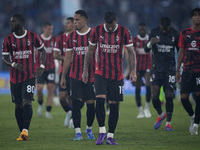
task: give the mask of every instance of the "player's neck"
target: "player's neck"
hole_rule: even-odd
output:
[[[197,25],[193,24],[192,26],[192,30],[200,30],[200,25]]]
[[[68,34],[73,32],[75,30],[71,30],[64,32]]]
[[[15,32],[14,33],[18,36],[20,36],[24,34],[25,32],[24,28],[20,29],[19,29]]]
[[[82,29],[76,30],[80,33],[84,33],[88,31],[89,27],[86,25],[81,28]]]
[[[44,33],[43,32],[43,36],[46,38],[50,37],[51,35]]]

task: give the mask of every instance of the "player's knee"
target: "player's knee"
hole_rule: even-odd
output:
[[[30,105],[32,105],[32,101],[30,100],[24,99],[23,102],[23,106]]]

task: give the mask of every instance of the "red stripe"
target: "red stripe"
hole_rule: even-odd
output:
[[[114,58],[115,60],[114,56],[115,52],[114,54],[114,48],[112,48],[111,51],[111,59],[110,57],[111,63],[111,65],[112,69],[111,67],[112,74],[111,79],[113,80],[115,77],[115,68],[116,66],[114,64]],[[111,35],[111,45],[114,45],[115,43],[114,44],[115,40],[115,35],[114,31]],[[113,52],[112,53],[112,51],[113,51]]]
[[[120,53],[122,52],[122,48],[120,49],[118,49],[117,52],[117,58],[116,59],[117,63],[118,75],[117,74],[118,78],[121,76],[121,72],[123,72],[119,69],[121,68],[120,65],[120,60],[122,63],[122,67],[123,67],[123,61],[119,59],[120,57]],[[121,34],[121,28],[122,27],[118,26],[118,31],[119,41],[116,43],[119,45],[121,46],[120,47],[124,45],[120,45],[122,35],[121,36],[122,32]],[[116,68],[115,67],[115,69],[116,69]],[[123,69],[123,68],[122,68],[122,69]]]
[[[108,73],[109,69],[109,60],[108,62],[109,59],[108,54],[109,53],[105,52],[105,70],[103,71],[107,71],[105,73],[105,78],[108,78],[109,76],[109,71]],[[108,32],[105,32],[105,43],[108,43]],[[112,69],[112,68],[111,67],[111,69]]]
[[[20,52],[20,40],[17,38],[16,37],[17,47],[18,52]],[[17,70],[18,74],[18,83],[22,82],[21,81],[21,71]],[[20,60],[20,56],[19,58],[18,56],[17,63],[21,64]]]
[[[27,66],[26,59],[23,59],[24,75],[24,77],[23,81],[25,81],[26,80],[28,75],[27,74]],[[26,37],[24,37],[23,39],[22,37],[23,45],[23,50],[26,50]],[[30,62],[31,56],[32,54],[29,54],[29,60]],[[31,67],[33,66],[28,66]],[[27,34],[28,34],[28,33],[27,32]],[[28,50],[29,50],[29,49],[28,48]],[[29,63],[29,64],[30,64],[31,63]]]

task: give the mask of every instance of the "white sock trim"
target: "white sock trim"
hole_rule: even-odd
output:
[[[103,127],[99,127],[99,133],[106,133],[106,129],[104,125]]]
[[[25,130],[28,134],[28,130],[26,129],[22,129]]]
[[[81,128],[75,128],[75,132],[77,133],[81,133]]]
[[[108,133],[107,136],[107,138],[113,138],[114,137],[114,133]]]
[[[87,124],[86,129],[92,129],[92,125],[90,128]]]

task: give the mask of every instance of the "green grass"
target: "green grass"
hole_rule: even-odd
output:
[[[189,121],[190,119],[185,111],[178,101],[178,99],[174,100],[174,113],[172,121],[173,132],[168,132],[164,131],[165,123],[165,119],[160,129],[156,130],[154,128],[154,124],[156,120],[157,116],[156,112],[151,104],[150,108],[153,116],[149,119],[136,119],[138,112],[135,102],[134,96],[125,96],[124,101],[120,106],[120,115],[114,138],[118,144],[117,146],[113,146],[104,144],[99,146],[95,145],[95,141],[88,140],[85,133],[86,121],[86,106],[82,110],[82,128],[83,140],[78,142],[72,140],[75,135],[74,129],[69,129],[64,127],[63,123],[65,116],[65,114],[61,107],[53,107],[52,111],[53,119],[49,120],[44,117],[44,115],[39,119],[36,114],[38,103],[33,101],[33,108],[34,112],[31,124],[29,131],[29,141],[16,141],[16,139],[20,133],[18,129],[14,114],[14,104],[11,103],[11,95],[0,95],[0,150],[19,150],[17,149],[23,150],[27,149],[32,150],[65,150],[63,149],[72,150],[100,150],[98,149],[105,150],[109,149],[116,150],[130,150],[144,150],[188,150],[199,149],[200,145],[200,135],[196,136],[191,136],[188,130],[190,122]],[[93,131],[96,138],[98,134],[98,127],[96,118],[93,127]],[[144,99],[143,102],[144,105]],[[106,123],[107,126],[107,120]]]

